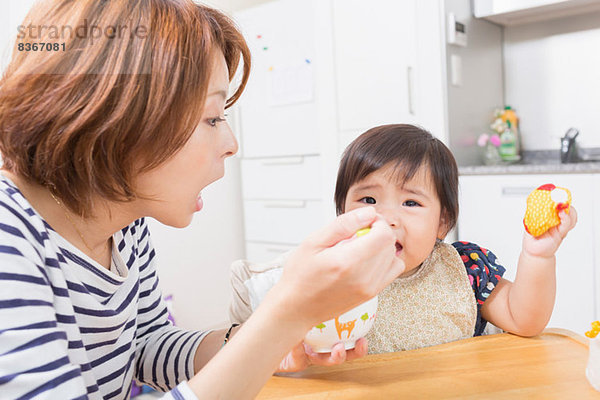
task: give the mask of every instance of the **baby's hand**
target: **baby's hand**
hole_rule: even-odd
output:
[[[559,212],[559,216],[562,223],[550,229],[545,233],[537,238],[526,232],[525,232],[523,240],[523,251],[532,256],[545,258],[554,256],[562,241],[570,230],[577,224],[577,213],[574,207],[572,205],[568,214],[563,210]]]

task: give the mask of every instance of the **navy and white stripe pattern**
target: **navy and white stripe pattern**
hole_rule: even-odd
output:
[[[51,399],[127,399],[133,378],[163,392],[182,385],[164,397],[196,399],[184,381],[193,377],[193,360],[196,349],[206,333],[190,332],[175,327],[167,320],[167,309],[160,292],[148,227],[142,218],[113,236],[113,264],[110,271],[97,264],[55,232],[30,205],[11,181],[0,175],[0,399],[46,398]]]

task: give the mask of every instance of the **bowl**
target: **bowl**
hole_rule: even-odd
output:
[[[343,342],[346,350],[351,349],[355,347],[355,342],[360,338],[365,336],[372,327],[376,317],[378,302],[378,297],[376,296],[371,299],[363,303],[343,314],[333,319],[321,323],[312,328],[305,336],[304,341],[307,344],[317,353],[329,353],[336,343]]]

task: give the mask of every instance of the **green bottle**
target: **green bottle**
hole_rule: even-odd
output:
[[[521,158],[518,153],[517,142],[517,137],[514,132],[512,128],[512,124],[510,120],[506,120],[507,127],[504,131],[500,136],[501,143],[499,149],[499,153],[503,161],[517,161]]]
[[[503,121],[507,124],[508,128],[512,131],[514,138],[516,150],[516,160],[520,159],[521,151],[521,137],[519,129],[519,120],[517,115],[515,111],[512,107],[507,105],[505,107],[501,117]]]

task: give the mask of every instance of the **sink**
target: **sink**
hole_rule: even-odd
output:
[[[579,159],[575,162],[600,162],[600,156],[596,155],[593,155],[582,153],[579,154]]]
[[[578,148],[576,159],[571,162],[573,163],[577,163],[596,162],[600,162],[600,149],[596,148]]]
[[[513,164],[520,165],[557,165],[562,164],[560,158],[560,154],[558,150],[537,150],[533,151],[524,151],[521,161]],[[578,160],[577,159],[565,164],[587,163],[600,162],[600,148],[580,148]]]

